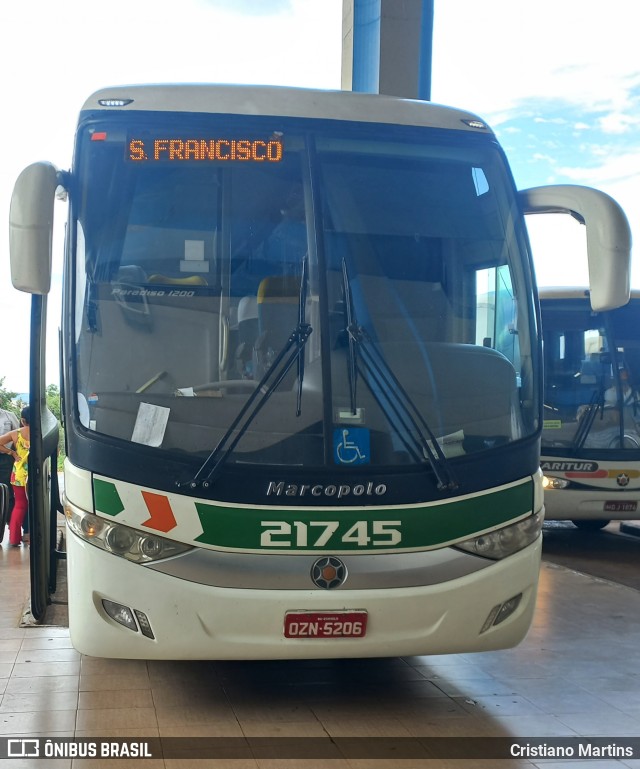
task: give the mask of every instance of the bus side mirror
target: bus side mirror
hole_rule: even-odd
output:
[[[586,226],[588,263],[591,305],[594,311],[604,311],[623,306],[630,300],[630,287],[631,233],[626,215],[617,202],[607,194],[591,188],[574,185],[551,185],[523,190],[519,193],[524,213],[563,213],[571,215]]]
[[[33,294],[46,294],[50,291],[51,277],[53,228],[53,207],[55,199],[55,192],[59,182],[56,168],[49,163],[39,162],[30,165],[22,171],[15,183],[10,205],[9,228],[11,275],[13,285],[16,289]]]

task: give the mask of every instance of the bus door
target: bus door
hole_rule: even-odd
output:
[[[57,556],[56,549],[57,513],[60,506],[57,479],[58,422],[46,405],[46,389],[44,383],[44,346],[46,323],[46,296],[32,295],[31,323],[30,416],[30,449],[28,463],[28,482],[27,489],[30,538],[31,614],[34,622],[41,622],[50,603],[50,594],[56,591],[56,578]]]

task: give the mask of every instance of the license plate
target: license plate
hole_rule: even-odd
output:
[[[604,511],[609,512],[635,512],[637,509],[637,501],[618,502],[620,501],[606,501],[604,504]]]
[[[286,612],[284,620],[284,634],[286,638],[306,639],[329,638],[361,638],[365,636],[368,616],[367,611],[311,612],[304,611],[300,612]]]

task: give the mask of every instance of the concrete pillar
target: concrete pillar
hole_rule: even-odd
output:
[[[343,0],[343,16],[342,89],[384,94],[426,100],[430,99],[433,19],[433,0]]]

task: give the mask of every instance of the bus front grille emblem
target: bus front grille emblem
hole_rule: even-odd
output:
[[[311,569],[311,578],[315,585],[324,589],[331,589],[339,587],[346,581],[348,572],[344,563],[338,558],[332,556],[328,556],[316,560]]]

